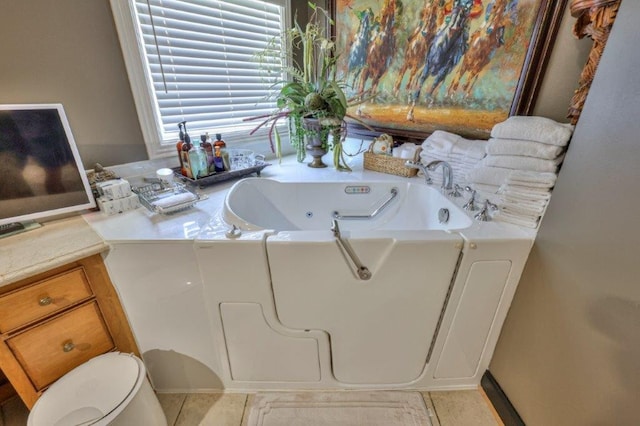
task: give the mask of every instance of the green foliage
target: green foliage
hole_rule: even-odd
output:
[[[303,27],[295,20],[293,27],[285,31],[281,39],[271,41],[272,48],[266,49],[257,56],[267,76],[280,75],[288,76],[286,80],[279,79],[273,87],[281,87],[274,94],[277,110],[265,117],[258,117],[264,120],[254,131],[263,126],[270,126],[269,136],[273,149],[280,158],[279,140],[280,136],[275,132],[277,142],[274,148],[273,136],[276,123],[281,119],[288,119],[292,145],[297,148],[299,161],[303,161],[305,153],[304,137],[306,130],[303,124],[303,118],[317,118],[326,123],[330,131],[322,132],[327,149],[335,149],[342,141],[346,127],[344,121],[349,103],[344,92],[345,82],[336,78],[337,68],[337,56],[335,43],[327,34],[330,26],[334,24],[327,11],[313,3],[309,3],[312,13],[307,24]],[[342,157],[341,145],[334,155],[334,165],[340,169],[347,168]],[[293,53],[294,49],[301,50],[301,63],[296,62]],[[280,53],[281,49],[274,47],[283,40],[286,47],[284,56]],[[328,140],[329,133],[333,135],[333,144],[329,147]]]

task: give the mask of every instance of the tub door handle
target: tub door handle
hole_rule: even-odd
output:
[[[345,252],[352,262],[356,269],[356,273],[361,280],[369,280],[372,276],[372,274],[367,267],[363,265],[356,254],[353,249],[348,242],[342,238],[337,220],[334,219],[332,222],[331,232],[332,231],[337,242],[341,249]]]
[[[366,215],[342,215],[337,211],[333,211],[332,215],[334,219],[343,220],[366,220],[371,219],[378,215],[382,210],[388,206],[391,202],[398,194],[398,188],[393,187],[390,192],[391,196],[381,205],[370,214]]]

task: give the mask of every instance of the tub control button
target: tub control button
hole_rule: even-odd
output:
[[[240,237],[242,233],[240,229],[235,225],[232,225],[232,229],[231,227],[225,234],[226,237],[230,239],[235,239]]]
[[[438,219],[441,224],[445,224],[449,221],[450,213],[448,209],[446,208],[440,208],[438,212]]]

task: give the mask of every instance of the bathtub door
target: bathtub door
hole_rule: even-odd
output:
[[[276,308],[279,320],[288,328],[323,330],[330,334],[333,375],[339,382],[351,384],[405,384],[418,379],[426,367],[429,350],[462,247],[462,239],[459,235],[433,230],[429,231],[359,232],[344,233],[353,249],[363,263],[373,274],[370,280],[360,280],[330,231],[284,232],[267,238],[267,248]]]

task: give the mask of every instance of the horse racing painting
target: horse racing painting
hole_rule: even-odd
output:
[[[506,119],[509,115],[529,113],[541,75],[565,2],[550,0],[334,0],[336,41],[340,54],[338,66],[339,74],[347,83],[347,94],[354,98],[370,99],[350,109],[350,114],[379,131],[408,136],[422,136],[439,129],[476,137],[486,137],[493,125]]]

